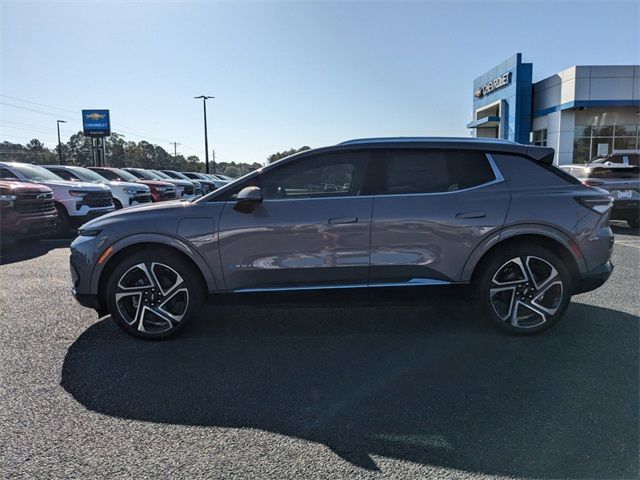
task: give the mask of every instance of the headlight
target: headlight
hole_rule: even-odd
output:
[[[163,192],[164,192],[168,190],[168,187],[157,187],[156,189],[157,191],[162,193]]]
[[[73,196],[82,197],[86,196],[88,192],[83,191],[71,190],[70,189],[69,194]]]
[[[123,192],[128,195],[134,195],[139,192],[138,191],[138,190],[128,187],[123,187]]]
[[[6,193],[2,192],[4,193],[0,193],[0,201],[10,201],[8,202],[15,201],[17,198],[17,196],[12,194]]]

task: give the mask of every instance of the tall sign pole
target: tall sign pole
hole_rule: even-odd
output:
[[[56,121],[57,125],[58,146],[59,156],[59,164],[62,165],[64,164],[63,159],[62,149],[60,133],[60,123],[68,123],[64,120],[58,120]]]
[[[204,126],[205,148],[205,168],[207,175],[209,172],[209,160],[208,145],[207,122],[206,100],[216,98],[212,96],[201,95],[193,98],[198,99],[203,99]]]

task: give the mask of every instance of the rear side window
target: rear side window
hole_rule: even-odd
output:
[[[404,150],[393,150],[386,153],[384,163],[386,167],[386,175],[381,190],[385,194],[397,195],[404,194],[452,192],[479,186],[497,179],[484,153],[464,151]]]

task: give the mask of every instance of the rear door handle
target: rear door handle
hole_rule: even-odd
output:
[[[455,215],[455,218],[460,219],[465,219],[482,218],[486,217],[486,213],[481,211],[476,211],[474,212],[467,212],[459,213]]]
[[[329,224],[344,224],[355,223],[359,220],[358,219],[357,217],[342,217],[338,218],[332,218],[328,220]]]

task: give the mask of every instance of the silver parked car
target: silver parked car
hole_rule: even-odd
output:
[[[110,315],[127,333],[144,338],[165,338],[177,332],[197,314],[201,302],[223,292],[252,292],[335,288],[436,286],[472,283],[475,297],[486,317],[508,332],[520,334],[540,332],[557,322],[567,307],[572,295],[599,287],[606,281],[613,269],[610,258],[614,238],[608,222],[612,198],[600,189],[589,187],[552,165],[553,149],[496,140],[436,138],[391,138],[354,140],[293,155],[240,178],[191,203],[160,204],[113,213],[84,225],[71,247],[71,267],[74,293],[79,303]],[[329,189],[313,187],[331,184]]]
[[[607,190],[613,198],[614,202],[611,214],[611,219],[624,220],[633,228],[638,228],[640,224],[640,166],[628,166],[621,164],[607,164],[590,163],[585,165],[581,164],[563,165],[562,169],[568,172],[587,185]]]

